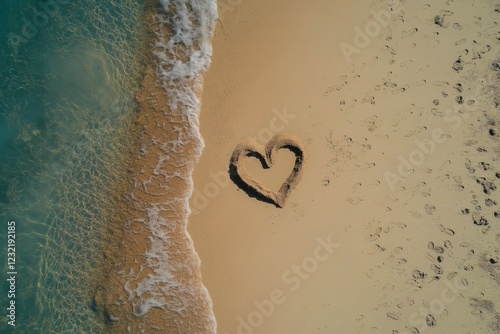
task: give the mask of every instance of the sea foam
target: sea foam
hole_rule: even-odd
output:
[[[217,6],[215,0],[160,0],[161,9],[154,14],[154,21],[158,26],[155,30],[157,38],[153,52],[156,57],[157,76],[161,81],[169,109],[164,119],[173,125],[174,139],[171,134],[168,140],[155,137],[154,143],[146,143],[140,150],[140,154],[146,156],[153,145],[160,150],[152,174],[141,186],[144,193],[153,196],[163,196],[161,201],[140,204],[144,213],[144,218],[135,218],[132,222],[141,224],[148,229],[148,246],[144,254],[145,264],[149,269],[147,275],[140,275],[142,270],[126,274],[132,279],[126,281],[123,288],[128,295],[127,302],[132,304],[133,315],[138,318],[144,317],[154,308],[160,308],[186,317],[190,309],[199,309],[201,304],[208,307],[209,328],[190,328],[191,333],[216,333],[216,323],[213,314],[211,300],[207,290],[201,283],[188,283],[179,277],[188,273],[190,277],[199,277],[200,260],[194,249],[192,241],[187,231],[187,218],[190,214],[189,201],[193,191],[192,173],[204,147],[204,143],[199,130],[200,98],[203,76],[211,62],[212,49],[211,42],[217,17]],[[190,254],[180,254],[176,251],[178,244],[185,242],[178,239],[180,229],[182,233],[181,239],[185,239]],[[172,190],[172,183],[180,179],[187,187],[180,194]],[[170,214],[180,210],[182,214]],[[184,243],[179,249],[186,249]],[[158,179],[162,185],[158,186]]]

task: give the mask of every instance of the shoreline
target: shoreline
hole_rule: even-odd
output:
[[[161,333],[214,333],[216,324],[211,309],[211,300],[201,281],[198,258],[186,229],[187,217],[189,212],[188,197],[190,190],[190,173],[196,163],[202,143],[198,137],[190,135],[197,129],[191,122],[196,115],[186,114],[187,106],[182,105],[176,110],[172,110],[165,90],[163,78],[158,74],[159,58],[149,51],[143,78],[137,97],[139,108],[132,133],[136,136],[130,151],[130,166],[128,172],[128,184],[118,196],[122,198],[115,217],[116,227],[108,252],[108,260],[112,264],[96,298],[97,305],[103,309],[110,333],[136,332]],[[162,46],[171,37],[159,3],[151,1],[151,10],[148,16],[150,46],[159,42]],[[199,83],[202,73],[198,73],[193,80],[193,91],[201,95]]]

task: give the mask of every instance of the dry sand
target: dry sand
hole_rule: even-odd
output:
[[[381,1],[285,1],[219,0],[220,19],[214,41],[213,63],[205,79],[201,124],[206,147],[194,175],[195,186],[189,230],[202,263],[202,278],[211,295],[220,333],[494,333],[500,330],[499,266],[500,222],[499,194],[500,150],[499,49],[498,34],[499,8],[495,1],[411,1],[388,3]],[[250,196],[229,179],[228,168],[233,149],[251,137],[263,146],[273,135],[284,132],[294,135],[304,143],[306,160],[302,178],[282,208]],[[245,158],[256,179],[279,179],[268,187],[277,190],[293,169],[293,154],[282,149],[275,167],[259,173],[256,158]],[[340,48],[357,47],[349,62]],[[363,40],[356,28],[369,33]],[[377,19],[371,12],[386,13]]]

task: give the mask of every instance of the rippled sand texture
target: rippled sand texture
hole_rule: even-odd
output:
[[[114,209],[116,188],[127,170],[123,160],[127,147],[132,115],[136,114],[135,98],[142,72],[144,5],[142,0],[120,1],[47,1],[26,0],[3,3],[0,34],[4,39],[0,51],[0,154],[3,158],[0,164],[0,220],[4,223],[15,220],[18,228],[16,238],[16,327],[9,326],[5,311],[0,319],[0,332],[13,334],[36,333],[82,333],[89,334],[102,333],[104,323],[92,301],[100,271],[98,264],[104,261],[102,257],[110,215]],[[7,229],[0,231],[1,258],[7,260]],[[0,290],[7,292],[6,267],[3,267]],[[23,42],[17,45],[9,36],[22,36]]]
[[[137,136],[135,146],[136,152],[130,174],[133,181],[124,199],[117,219],[121,221],[121,229],[116,229],[113,243],[109,253],[113,265],[103,285],[103,293],[97,296],[97,304],[103,304],[111,333],[215,333],[215,321],[211,308],[212,304],[207,292],[201,281],[199,259],[193,248],[192,241],[186,230],[187,218],[189,214],[188,199],[192,190],[191,173],[201,153],[203,142],[198,130],[199,96],[201,92],[202,74],[207,68],[210,61],[210,51],[209,43],[213,28],[213,21],[216,14],[215,5],[204,3],[177,1],[169,6],[170,14],[166,14],[164,9],[154,2],[149,18],[151,30],[150,35],[152,41],[158,41],[155,52],[148,60],[145,75],[138,98],[139,112],[135,128]]]

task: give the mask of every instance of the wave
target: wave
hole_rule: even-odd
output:
[[[153,55],[148,63],[141,89],[138,97],[139,113],[135,128],[138,136],[135,146],[137,152],[132,163],[132,183],[120,210],[121,224],[114,243],[112,273],[107,276],[104,291],[101,296],[109,326],[114,332],[145,333],[216,333],[216,323],[209,294],[201,282],[200,261],[187,230],[187,223],[190,212],[188,201],[193,191],[192,172],[203,150],[204,143],[199,130],[200,98],[204,74],[210,65],[212,52],[211,43],[217,17],[216,1],[186,0],[160,0],[151,13],[150,21]]]

